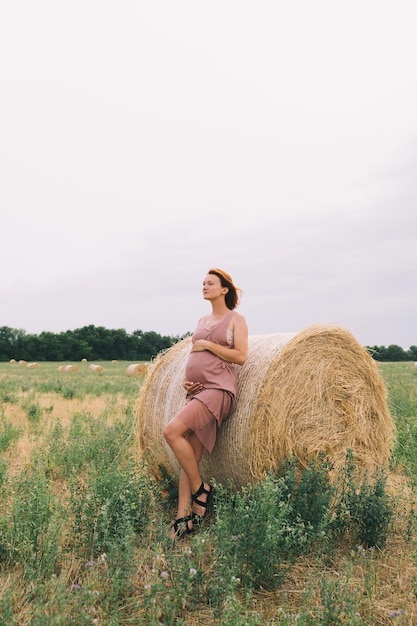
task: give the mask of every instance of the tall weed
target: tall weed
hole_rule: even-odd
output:
[[[60,537],[62,522],[61,508],[41,465],[39,463],[21,474],[15,485],[14,498],[10,507],[2,521],[2,529],[3,559],[13,566],[17,564],[26,572],[26,576],[33,579],[48,577],[55,571],[60,552]]]
[[[228,492],[217,486],[216,509],[217,520],[214,527],[217,555],[218,568],[213,578],[213,600],[223,597],[224,577],[242,580],[243,585],[250,588],[264,588],[273,589],[280,585],[291,562],[302,546],[306,544],[307,535],[304,522],[294,519],[292,504],[285,493],[284,481],[269,477],[264,480],[244,488],[238,493]],[[225,590],[229,591],[226,583]]]
[[[5,451],[9,448],[12,443],[18,440],[21,434],[21,430],[17,428],[11,423],[7,421],[2,420],[0,427],[0,453]]]
[[[360,482],[355,474],[355,466],[352,453],[348,450],[346,464],[339,472],[335,485],[335,496],[336,504],[333,511],[330,523],[330,530],[334,536],[341,535],[348,530],[354,543],[359,544],[366,548],[374,547],[383,548],[386,542],[392,520],[394,516],[394,499],[387,492],[385,471],[381,468],[371,480],[367,473],[362,475]]]

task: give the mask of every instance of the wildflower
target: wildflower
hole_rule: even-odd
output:
[[[197,570],[194,568],[190,568],[189,573],[193,576],[197,574]]]
[[[95,567],[97,565],[96,561],[92,560],[92,561],[87,562],[85,565],[86,568],[91,567]]]
[[[169,579],[169,573],[165,570],[161,572],[161,578],[167,579],[168,577]]]
[[[394,610],[389,613],[389,617],[397,617],[403,615],[404,615],[404,613],[403,609],[396,609],[398,610]]]

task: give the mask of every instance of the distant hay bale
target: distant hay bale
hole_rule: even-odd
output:
[[[11,359],[9,362],[10,365],[16,365],[17,363],[15,359]]]
[[[86,363],[87,361],[86,357],[85,359],[84,357],[81,361],[82,363]]]
[[[35,369],[39,367],[39,363],[35,362],[30,362],[32,363],[28,363],[26,367],[30,369]]]
[[[69,364],[64,366],[64,372],[78,372],[78,367],[74,364]]]
[[[116,359],[114,359],[110,362],[113,364],[118,364],[118,360]]]
[[[417,362],[414,363],[414,368],[416,368],[417,370]]]
[[[104,372],[104,367],[101,366],[96,364],[92,364],[89,366],[89,370],[95,373],[99,373]]]
[[[130,364],[127,368],[126,373],[128,377],[139,376],[146,376],[148,372],[148,364],[143,363],[141,364]]]
[[[20,366],[27,366],[27,362],[24,360],[19,360],[19,362],[18,362]]]
[[[58,366],[57,370],[60,372],[66,371],[65,370],[66,365],[61,365],[59,366]]]
[[[211,455],[204,454],[201,464],[203,476],[221,483],[231,481],[238,487],[262,478],[269,471],[277,470],[286,459],[296,457],[303,468],[323,453],[336,470],[345,464],[347,451],[352,451],[356,468],[371,471],[388,464],[395,433],[395,427],[387,405],[387,391],[374,360],[347,330],[331,325],[314,325],[298,333],[282,333],[249,336],[248,358],[244,366],[237,369],[238,401],[235,411],[220,429],[215,447]],[[137,401],[138,443],[141,453],[155,475],[160,476],[162,467],[170,475],[177,476],[180,466],[163,438],[163,429],[184,405],[185,393],[182,385],[186,360],[191,346],[191,338],[186,338],[158,356],[152,364]]]

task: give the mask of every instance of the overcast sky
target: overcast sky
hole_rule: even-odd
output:
[[[1,214],[0,273],[0,324],[32,333],[64,331],[90,325],[181,335],[193,329],[197,319],[211,310],[201,296],[201,283],[210,266],[226,269],[244,292],[239,311],[247,317],[250,334],[297,332],[314,323],[334,323],[349,329],[363,345],[417,345],[417,6],[415,0],[219,1],[0,0],[0,192]]]

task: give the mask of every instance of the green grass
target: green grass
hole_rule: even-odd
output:
[[[121,361],[116,364],[109,362],[95,361],[94,363],[103,367],[105,372],[97,373],[89,371],[89,363],[72,363],[68,362],[56,363],[40,363],[37,369],[30,369],[18,365],[0,364],[0,399],[5,396],[13,398],[16,393],[26,392],[46,394],[55,393],[68,398],[76,397],[81,398],[91,395],[97,396],[105,394],[113,394],[120,393],[130,397],[137,394],[140,383],[136,377],[130,378],[126,376],[126,370],[130,362]],[[78,367],[78,372],[58,372],[58,366],[72,364]]]
[[[399,431],[389,474],[357,486],[348,467],[339,484],[329,484],[326,466],[318,459],[298,481],[292,459],[282,471],[237,493],[225,486],[217,485],[215,506],[203,527],[186,541],[172,543],[167,532],[175,504],[169,496],[174,485],[167,479],[157,484],[141,460],[136,447],[135,404],[143,379],[126,377],[127,362],[101,363],[104,373],[89,372],[88,364],[78,363],[78,373],[58,372],[59,363],[42,363],[37,370],[0,363],[0,625],[95,624],[193,625],[197,624],[313,626],[317,624],[363,626],[384,624],[407,625],[417,623],[417,555],[413,507],[415,482],[417,478],[417,372],[410,363],[382,363],[379,368],[388,388],[390,408]]]

